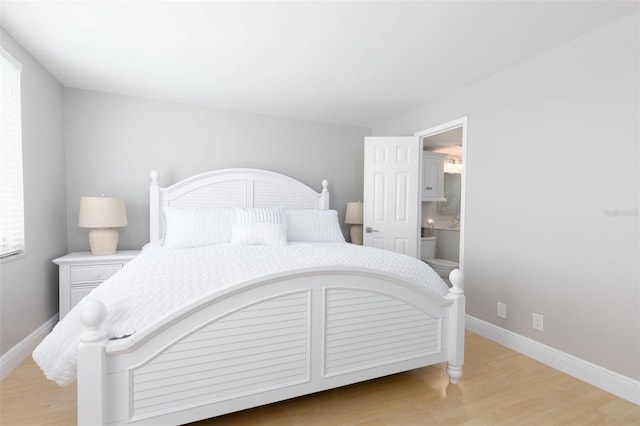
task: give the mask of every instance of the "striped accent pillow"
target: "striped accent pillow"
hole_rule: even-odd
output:
[[[264,223],[286,225],[286,211],[283,207],[263,208],[249,208],[235,207],[236,221],[234,222],[238,225],[246,225]]]
[[[246,208],[236,207],[235,210],[236,221],[232,228],[231,244],[246,245],[278,245],[287,244],[287,234],[286,213],[285,209],[281,207],[265,208]]]

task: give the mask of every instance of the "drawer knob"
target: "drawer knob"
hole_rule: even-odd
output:
[[[101,279],[102,277],[102,273],[96,272],[98,273],[94,273],[94,277],[97,279]]]

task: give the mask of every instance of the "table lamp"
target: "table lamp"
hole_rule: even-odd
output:
[[[352,225],[350,229],[351,242],[354,244],[361,245],[363,244],[363,203],[359,201],[360,202],[348,202],[345,215],[345,224],[349,224]]]
[[[119,235],[118,227],[123,227],[127,226],[127,220],[124,199],[102,196],[100,197],[81,197],[80,202],[78,227],[83,228],[89,228],[89,241],[92,255],[107,255],[115,253],[117,247]]]

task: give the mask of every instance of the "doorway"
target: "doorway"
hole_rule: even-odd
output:
[[[456,195],[452,193],[449,200],[446,204],[446,209],[438,210],[438,214],[432,213],[434,207],[441,209],[444,204],[425,206],[430,215],[440,219],[439,221],[433,220],[436,228],[446,228],[451,232],[455,232],[455,226],[458,225],[459,239],[458,260],[460,270],[464,273],[465,198],[466,192],[466,171],[468,166],[467,145],[467,116],[415,133],[415,136],[420,138],[423,150],[447,153],[445,160],[445,173],[459,174],[460,187],[459,191],[459,214],[455,214],[458,210],[453,199]],[[422,204],[420,212],[421,220],[425,220],[422,209]],[[452,176],[451,182],[455,182],[458,177]]]

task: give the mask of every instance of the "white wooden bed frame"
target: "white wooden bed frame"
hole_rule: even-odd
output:
[[[125,339],[108,341],[101,326],[106,314],[104,306],[96,301],[88,302],[81,313],[82,322],[87,329],[82,336],[78,354],[78,424],[83,425],[126,424],[182,424],[446,361],[451,383],[457,383],[463,372],[465,301],[460,270],[451,274],[453,286],[444,298],[400,277],[363,268],[332,267],[297,270],[254,279],[207,297],[166,316],[152,326]],[[329,209],[329,194],[325,180],[320,193],[291,178],[271,172],[251,169],[230,169],[200,174],[163,189],[158,186],[158,173],[152,171],[150,190],[150,234],[152,242],[163,237],[163,209],[167,207],[243,206]]]

